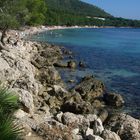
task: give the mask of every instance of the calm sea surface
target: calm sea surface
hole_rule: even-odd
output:
[[[78,61],[84,61],[87,65],[87,69],[78,69],[75,71],[68,70],[68,69],[64,71],[60,70],[61,73],[64,80],[65,81],[72,79],[74,79],[77,81],[82,77],[88,74],[94,74],[98,78],[104,81],[106,85],[107,89],[118,92],[123,95],[126,101],[126,105],[125,106],[124,111],[140,118],[140,29],[120,28],[111,29],[73,29],[57,30],[49,31],[33,36],[33,39],[48,42],[59,45],[62,45],[73,51],[75,55],[75,59]]]

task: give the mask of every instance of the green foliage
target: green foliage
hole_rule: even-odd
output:
[[[46,3],[44,0],[1,0],[0,3],[0,29],[11,28],[17,28],[18,26],[31,25],[41,25],[45,23],[46,15],[47,8]]]
[[[78,15],[91,16],[104,17],[108,17],[112,16],[103,10],[97,7],[87,3],[83,2],[79,0],[46,0],[48,7],[49,10],[53,10],[60,11],[65,13],[69,13]]]
[[[93,25],[100,26],[105,26],[126,27],[130,26],[131,27],[140,27],[140,21],[136,20],[131,20],[120,18],[116,18],[107,13],[101,9],[97,7],[78,0],[46,0],[48,7],[48,11],[46,17],[46,24],[51,25],[66,25],[70,26],[75,25],[84,25],[95,26]],[[103,17],[107,20],[104,20],[93,18],[96,17]]]
[[[40,25],[45,23],[47,9],[46,2],[43,0],[27,0],[26,7],[28,10],[28,18],[29,16],[27,23],[29,25]]]
[[[9,113],[8,114],[11,112],[12,109],[12,113],[14,109],[15,110],[16,109],[18,105],[17,104],[18,97],[16,96],[12,93],[6,89],[4,88],[0,88],[0,111],[4,113],[5,114]]]
[[[3,140],[15,140],[19,139],[18,136],[20,134],[21,130],[17,124],[16,125],[13,118],[13,114],[15,110],[16,110],[18,105],[17,103],[18,97],[14,95],[14,94],[10,92],[6,89],[4,88],[0,88],[0,139]]]
[[[0,29],[2,29],[6,27],[6,28],[10,27],[9,28],[13,27],[17,27],[19,25],[16,19],[15,6],[16,4],[17,6],[16,0],[1,0],[0,7]]]

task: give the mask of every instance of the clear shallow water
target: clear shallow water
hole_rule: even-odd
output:
[[[70,74],[70,78],[76,77],[76,79],[88,74],[92,74],[96,75],[99,79],[103,80],[109,90],[118,92],[122,94],[125,98],[126,102],[125,111],[134,115],[140,118],[140,29],[129,29],[120,28],[122,29],[117,28],[113,29],[73,29],[57,30],[45,32],[35,36],[33,38],[40,41],[46,41],[55,44],[62,45],[72,50],[75,54],[76,59],[79,60],[85,61],[89,68],[82,70],[84,69],[79,69],[75,71],[66,70],[62,75],[64,79],[68,79]]]

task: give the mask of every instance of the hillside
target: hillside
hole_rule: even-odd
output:
[[[69,26],[76,25],[85,26],[83,25],[96,26],[107,26],[124,27],[140,27],[140,21],[138,20],[131,20],[122,18],[118,18],[114,17],[108,13],[101,9],[96,6],[83,2],[79,0],[46,0],[48,11],[47,11],[45,24],[48,25],[65,25]],[[103,20],[100,18],[95,18],[98,17],[102,17],[105,19]]]
[[[107,13],[103,10],[93,5],[83,2],[79,0],[46,0],[48,7],[49,10],[62,11],[68,13],[87,16],[104,17],[110,17],[111,15]]]

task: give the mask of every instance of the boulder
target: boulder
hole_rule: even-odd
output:
[[[67,112],[63,114],[62,119],[64,124],[68,125],[73,123],[77,124],[75,123],[79,123],[79,118],[77,117],[78,116],[72,113]]]
[[[74,69],[76,68],[76,62],[71,60],[72,61],[68,61],[67,63],[67,67],[69,68]]]
[[[102,134],[103,135],[101,135],[104,140],[122,140],[120,138],[116,133],[109,130],[107,130],[105,129]]]
[[[108,117],[109,115],[108,111],[105,109],[101,109],[103,110],[100,110],[98,115],[102,122],[104,123]]]
[[[104,99],[105,97],[106,104],[117,107],[120,107],[124,105],[124,101],[123,97],[119,94],[113,93],[108,93],[110,94],[105,94]]]
[[[14,88],[15,89],[11,89],[17,93],[18,96],[19,94],[19,100],[23,106],[23,108],[25,112],[30,113],[32,114],[34,111],[34,106],[32,94],[27,91],[22,89]]]
[[[88,135],[86,138],[86,140],[104,140],[104,139],[98,136],[94,135]]]
[[[55,63],[54,64],[55,67],[66,68],[67,66],[67,64],[65,63],[61,63],[63,62],[59,63],[61,62],[57,63],[59,62]]]
[[[108,129],[118,134],[122,140],[139,140],[140,136],[140,122],[139,120],[132,117],[128,115],[124,114],[120,113],[122,114],[117,114],[112,116],[108,121],[106,127]]]
[[[93,129],[88,128],[86,131],[86,135],[85,133],[86,136],[91,135],[93,135]]]
[[[58,72],[59,71],[55,71],[57,70],[52,66],[51,66],[44,68],[40,69],[40,71],[38,76],[39,82],[40,80],[43,85],[49,84],[53,84],[60,83],[61,82],[61,78]]]
[[[84,116],[80,115],[76,115],[72,113],[68,112],[67,112],[63,114],[62,118],[62,122],[68,126],[72,126],[72,127],[77,129],[78,127],[80,131],[85,132],[89,126],[89,122]]]
[[[71,112],[77,114],[85,114],[90,113],[94,110],[93,109],[90,103],[87,103],[83,101],[80,103],[75,102],[71,101],[67,101],[61,106],[61,110],[65,112],[68,112],[66,111]]]
[[[95,135],[101,135],[104,129],[103,125],[100,119],[98,118],[89,126],[94,129],[93,130],[93,131]]]
[[[96,79],[92,76],[88,76],[90,77],[84,77],[82,81],[81,81],[79,85],[78,85],[74,88],[76,92],[77,92],[81,95],[83,100],[88,101],[92,103],[95,99],[95,98],[102,97],[104,92],[104,84],[100,81]]]
[[[59,112],[56,116],[57,117],[55,117],[57,121],[62,122],[62,120],[63,112]]]
[[[59,85],[53,85],[53,90],[52,91],[56,97],[60,99],[61,100],[62,100],[66,97],[67,97],[69,93],[68,92],[68,91]]]
[[[86,67],[85,63],[81,61],[79,63],[79,67],[84,68]]]

